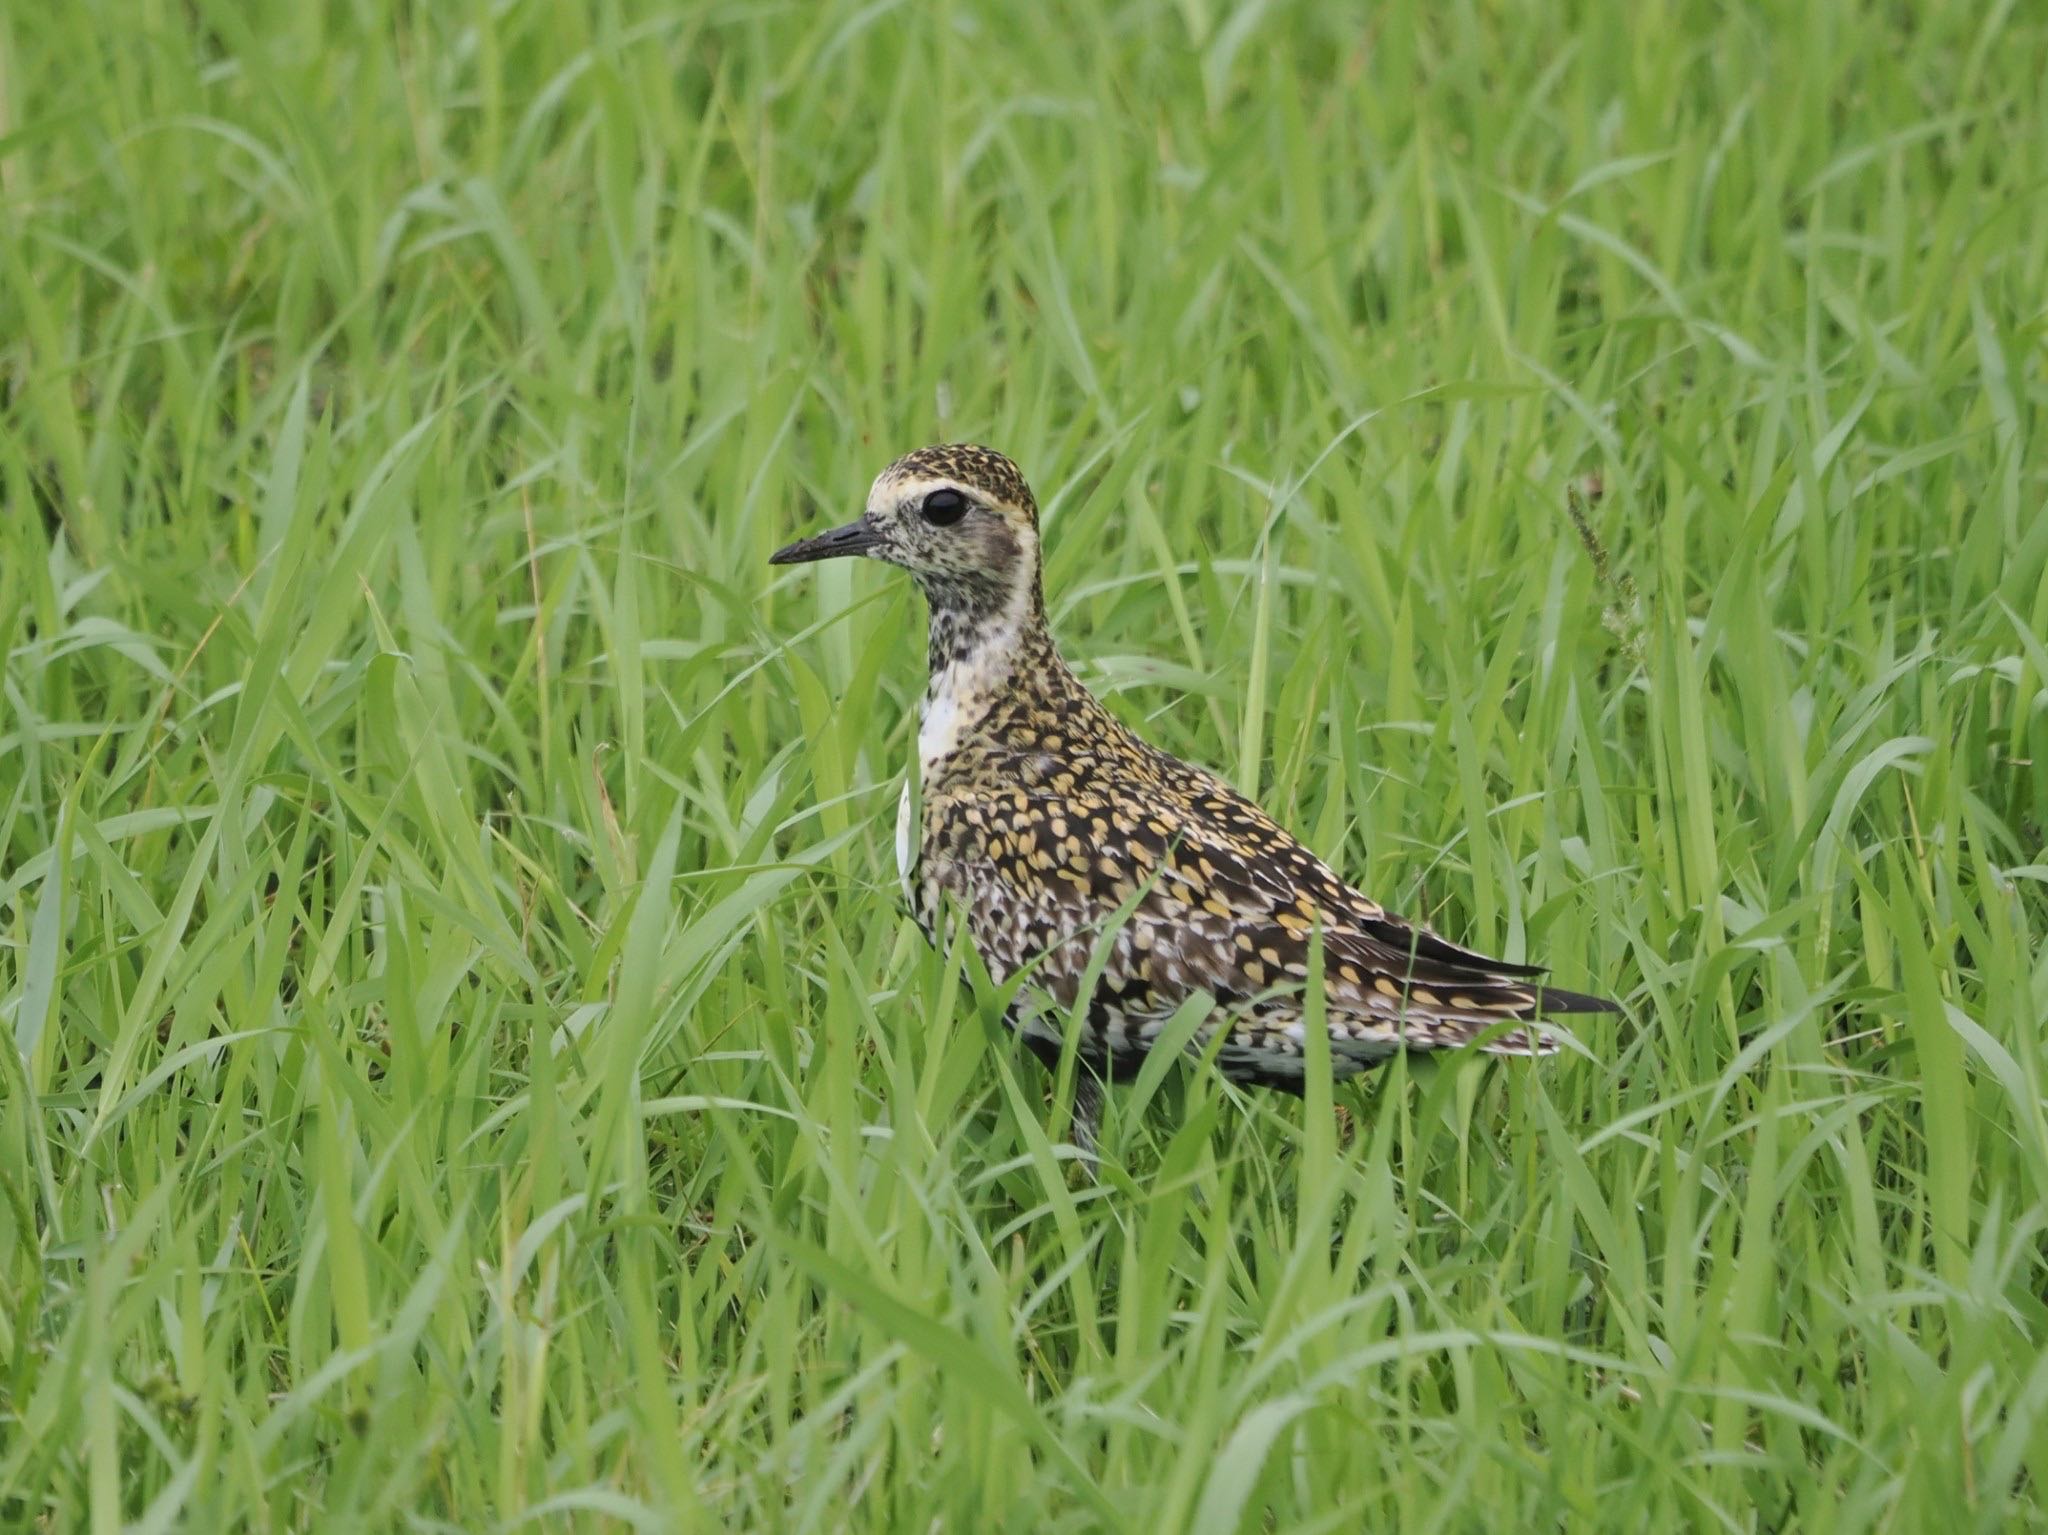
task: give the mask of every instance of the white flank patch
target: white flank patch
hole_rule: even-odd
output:
[[[925,703],[918,738],[918,748],[921,766],[928,771],[935,762],[951,754],[958,747],[963,731],[963,713],[959,701],[956,675],[965,663],[947,668],[937,681]],[[904,790],[908,793],[908,780]]]
[[[906,903],[915,911],[916,903],[913,897],[911,878],[913,862],[911,781],[906,774],[899,802],[895,834],[895,853],[901,888]]]

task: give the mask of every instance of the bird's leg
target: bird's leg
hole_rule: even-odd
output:
[[[1075,1092],[1068,1141],[1082,1154],[1081,1161],[1091,1179],[1097,1178],[1098,1150],[1104,1095],[1104,1083],[1085,1058],[1075,1062]],[[1012,1021],[1025,1045],[1039,1060],[1056,1083],[1063,1048],[1060,1040],[1026,1030]]]
[[[1101,1079],[1085,1064],[1079,1064],[1076,1071],[1075,1092],[1069,1136],[1070,1143],[1080,1152],[1091,1178],[1099,1176],[1097,1170],[1101,1122],[1105,1094]]]

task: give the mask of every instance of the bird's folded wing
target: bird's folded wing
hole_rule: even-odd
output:
[[[1219,783],[1203,786],[1199,802],[1102,790],[1057,796],[1005,791],[972,806],[947,807],[937,852],[939,882],[962,901],[975,942],[992,967],[1006,974],[1031,963],[1038,982],[1070,1004],[1098,940],[1108,931],[1114,960],[1103,977],[1114,988],[1146,990],[1169,1012],[1190,990],[1205,990],[1240,1006],[1299,990],[1309,974],[1312,944],[1321,932],[1325,999],[1330,1010],[1366,1018],[1480,1025],[1546,1013],[1610,1009],[1613,1004],[1540,985],[1535,968],[1490,959],[1394,917],[1348,884],[1262,813]]]

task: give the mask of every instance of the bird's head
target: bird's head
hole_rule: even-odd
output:
[[[771,562],[789,564],[860,554],[905,568],[917,578],[934,609],[993,614],[1014,609],[1021,600],[1037,606],[1039,552],[1037,508],[1030,489],[1013,461],[991,448],[969,444],[945,444],[918,449],[894,461],[873,481],[863,513],[856,521],[779,549]]]

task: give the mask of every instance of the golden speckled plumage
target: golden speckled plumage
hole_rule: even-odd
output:
[[[918,924],[935,941],[956,904],[989,972],[1000,981],[1030,968],[1011,1020],[1042,1059],[1055,1059],[1097,945],[1108,934],[1106,961],[1089,1000],[1079,1054],[1090,1070],[1113,1081],[1134,1073],[1160,1027],[1195,992],[1217,1000],[1198,1046],[1225,1029],[1217,1064],[1236,1081],[1299,1091],[1303,1070],[1304,993],[1315,935],[1321,933],[1326,1020],[1335,1074],[1352,1075],[1398,1051],[1473,1044],[1495,1054],[1548,1053],[1552,1038],[1524,1024],[1544,1013],[1613,1009],[1612,1002],[1539,985],[1540,970],[1484,957],[1385,912],[1216,775],[1152,748],[1101,706],[1061,661],[1043,619],[1035,502],[1013,463],[989,449],[955,444],[906,455],[878,477],[862,521],[778,553],[783,562],[857,551],[903,565],[918,577],[931,604],[930,674],[920,734],[921,805],[915,826],[898,829],[907,892]]]

